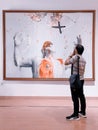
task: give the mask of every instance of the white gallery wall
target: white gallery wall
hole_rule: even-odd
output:
[[[98,53],[98,49],[97,51],[98,45],[98,0],[59,0],[61,1],[57,0],[17,0],[16,2],[12,0],[0,0],[0,96],[70,96],[70,92],[69,83],[66,81],[3,81],[3,40],[2,15],[2,10],[96,10],[95,29],[95,81],[90,81],[85,83],[84,87],[85,95],[88,97],[98,97],[98,66],[97,68],[98,61],[98,57],[97,59]],[[90,58],[89,55],[88,57]]]

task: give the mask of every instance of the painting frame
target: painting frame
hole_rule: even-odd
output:
[[[11,64],[14,64],[12,63],[10,64],[11,60],[10,61],[9,57],[11,58],[13,57],[15,58],[14,52],[12,54],[11,50],[13,50],[15,46],[12,45],[11,41],[9,46],[9,41],[13,40],[15,38],[15,34],[12,39],[12,32],[18,31],[17,30],[17,28],[20,23],[21,30],[22,30],[23,32],[22,27],[24,23],[24,28],[28,23],[28,26],[31,25],[31,21],[33,18],[33,23],[35,24],[35,27],[32,28],[35,29],[36,36],[39,37],[39,33],[40,34],[42,39],[43,35],[38,31],[44,28],[42,28],[44,25],[45,21],[49,24],[47,25],[51,24],[46,21],[48,21],[48,16],[50,19],[50,14],[52,14],[54,15],[51,15],[51,19],[55,21],[50,22],[53,24],[52,28],[53,31],[57,30],[53,28],[57,28],[52,22],[57,22],[56,20],[61,19],[62,15],[63,14],[68,16],[64,16],[64,20],[68,21],[68,22],[71,21],[70,23],[71,23],[70,27],[67,28],[67,31],[71,29],[69,28],[75,28],[73,27],[74,25],[72,24],[78,24],[74,26],[78,26],[80,17],[83,16],[83,20],[81,17],[81,21],[85,22],[82,24],[84,25],[86,22],[86,24],[88,23],[84,20],[85,18],[86,17],[90,17],[90,24],[87,26],[89,31],[88,30],[88,34],[90,31],[90,35],[89,39],[91,40],[90,43],[91,43],[89,46],[89,43],[85,44],[88,49],[91,49],[85,55],[91,54],[90,55],[91,59],[88,59],[91,61],[87,61],[88,64],[86,65],[91,65],[89,68],[90,71],[89,74],[87,69],[87,76],[85,76],[85,80],[90,81],[94,81],[95,79],[95,10],[4,10],[2,11],[3,21],[3,80],[17,80],[22,81],[42,81],[64,81],[68,80],[70,71],[68,71],[67,77],[44,77],[46,78],[42,77],[41,78],[38,76],[33,77],[30,75],[31,76],[25,76],[26,74],[29,75],[27,71],[26,69],[26,72],[22,71],[22,69],[20,71],[20,68],[26,68],[25,69],[29,68],[28,71],[30,71],[31,68],[29,67],[33,67],[31,65],[29,66],[26,64],[23,66],[19,63],[20,66],[15,66],[16,67],[18,68],[19,67],[19,72],[17,72],[17,70],[13,71],[15,69],[12,69],[13,66]],[[60,36],[63,35],[62,32],[64,30],[63,27],[68,27],[64,25],[61,29],[60,23],[59,21],[58,21],[58,32],[56,32],[56,34],[59,33]],[[81,25],[80,29],[79,27],[81,33],[83,34],[82,28],[86,28],[83,26]],[[40,20],[41,20],[45,17],[47,18],[41,23]],[[34,22],[35,18],[37,21],[37,23],[34,23],[35,21]],[[80,35],[81,34],[77,33],[76,37]],[[37,42],[39,43],[40,40],[36,39]],[[27,17],[31,18],[30,20],[26,20],[28,19]],[[72,33],[70,37],[73,37],[73,33]],[[66,42],[67,44],[69,39],[67,39]],[[53,36],[52,38],[54,42],[56,39],[53,39]],[[58,17],[54,18],[56,14],[57,16]],[[15,65],[15,59],[14,60],[13,58],[13,60]],[[53,33],[49,29],[50,33]],[[58,47],[58,51],[59,49],[59,48],[60,44]],[[19,58],[21,56],[18,56],[18,60]],[[65,35],[62,37],[65,38]],[[10,55],[14,54],[11,57]],[[17,21],[19,22],[17,25]],[[78,33],[78,29],[76,29],[77,31]],[[61,42],[63,41],[61,38]],[[24,21],[20,21],[23,20],[24,18]],[[23,19],[20,18],[23,17]],[[85,19],[87,20],[89,18]],[[67,23],[68,25],[69,27],[69,24]],[[38,28],[39,26],[40,28],[40,29]],[[47,28],[45,28],[47,31]],[[51,34],[47,35],[50,36],[50,35]],[[86,39],[88,41],[86,42],[90,41]],[[64,61],[66,59],[65,57]],[[31,74],[31,72],[29,72],[29,73]],[[57,15],[60,14],[59,16]],[[37,27],[37,32],[36,30]],[[54,35],[55,37],[55,35],[53,32]],[[26,17],[25,15],[26,13]],[[71,13],[71,17],[70,15]],[[16,16],[16,20],[15,18]],[[87,58],[86,60],[88,60]],[[61,60],[60,62],[62,62]],[[90,78],[89,76],[90,74]],[[13,19],[10,19],[11,18]],[[76,22],[78,23],[75,23]],[[69,32],[70,34],[70,31]],[[18,74],[19,73],[19,76]],[[57,73],[56,74],[57,76]],[[11,66],[11,68],[10,67]]]

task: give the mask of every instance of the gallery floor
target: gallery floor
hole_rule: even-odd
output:
[[[63,97],[0,97],[0,130],[94,130],[98,130],[98,98],[87,98],[87,118],[80,118],[80,120],[68,121],[64,118],[72,113],[72,103],[71,98]]]

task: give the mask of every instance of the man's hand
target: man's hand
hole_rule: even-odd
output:
[[[74,57],[75,53],[75,48],[74,50],[70,56],[68,57],[72,58],[73,55]]]

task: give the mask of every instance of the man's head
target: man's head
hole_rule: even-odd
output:
[[[84,50],[84,46],[81,44],[77,44],[75,48],[76,49],[78,54],[81,55],[83,54]]]

